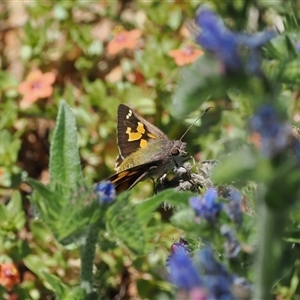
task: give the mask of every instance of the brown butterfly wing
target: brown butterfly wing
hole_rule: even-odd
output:
[[[114,184],[116,191],[117,195],[123,191],[129,190],[133,188],[136,184],[150,176],[151,171],[157,168],[161,162],[162,161],[153,161],[155,162],[150,162],[133,167],[115,174],[106,179],[110,181]]]
[[[129,107],[121,103],[118,108],[118,118],[117,135],[117,139],[120,155],[117,160],[117,166],[124,159],[136,151],[137,149],[146,147],[148,139],[168,139],[167,135],[155,126],[143,118]]]

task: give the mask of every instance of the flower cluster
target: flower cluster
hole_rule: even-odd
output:
[[[217,197],[217,193],[215,189],[213,188],[209,188],[205,194],[201,197],[191,197],[189,200],[190,205],[194,210],[197,216],[201,218],[203,218],[211,222],[212,222],[216,221],[222,208],[222,205],[216,202]]]
[[[230,186],[230,187],[226,189],[228,194],[228,198],[226,203],[222,204],[216,201],[218,196],[217,191],[213,187],[209,188],[206,192],[202,197],[196,196],[189,199],[190,206],[195,212],[196,216],[205,219],[210,222],[216,222],[222,209],[234,223],[238,224],[242,223],[243,216],[241,208],[242,206],[242,202],[243,196],[239,191],[234,188]]]
[[[245,279],[229,273],[224,265],[223,265],[215,260],[212,249],[210,247],[206,247],[197,253],[194,260],[192,260],[187,252],[180,248],[170,255],[169,262],[170,271],[169,272],[169,280],[177,287],[179,295],[185,297],[185,299],[201,299],[205,300],[224,299],[235,299],[235,296],[232,291],[234,291],[233,287],[238,285],[240,288],[245,289],[250,295],[251,287]]]
[[[257,75],[261,73],[260,64],[260,48],[264,45],[277,34],[274,30],[267,31],[253,35],[232,32],[225,26],[221,18],[210,9],[203,5],[198,11],[196,17],[196,23],[200,29],[196,37],[197,43],[205,49],[216,55],[218,59],[222,62],[226,70],[235,72],[243,70],[243,60],[240,48],[244,47],[248,48],[249,52],[246,63],[246,71],[250,74]]]
[[[202,283],[200,276],[196,267],[193,263],[189,255],[183,247],[178,247],[176,251],[172,253],[169,259],[169,267],[170,271],[169,275],[169,279],[174,285],[180,289],[185,290],[190,290],[199,287]]]

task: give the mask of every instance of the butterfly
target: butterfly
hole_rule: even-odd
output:
[[[179,140],[170,140],[167,135],[158,128],[143,118],[136,112],[126,105],[120,104],[118,108],[117,133],[117,142],[119,150],[119,156],[117,157],[115,169],[117,173],[106,179],[114,184],[117,194],[123,191],[132,189],[136,185],[143,180],[156,177],[161,178],[165,176],[169,171],[182,169],[183,164],[190,158],[186,150],[186,143],[182,142],[182,138]]]

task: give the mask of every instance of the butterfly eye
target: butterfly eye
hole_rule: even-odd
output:
[[[171,150],[171,154],[174,156],[180,155],[179,154],[180,152],[178,148],[175,148]]]

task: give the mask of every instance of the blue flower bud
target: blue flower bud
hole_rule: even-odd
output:
[[[114,185],[111,182],[107,181],[102,181],[95,186],[95,191],[98,196],[100,204],[101,203],[110,203],[114,201],[116,197],[116,193]]]

